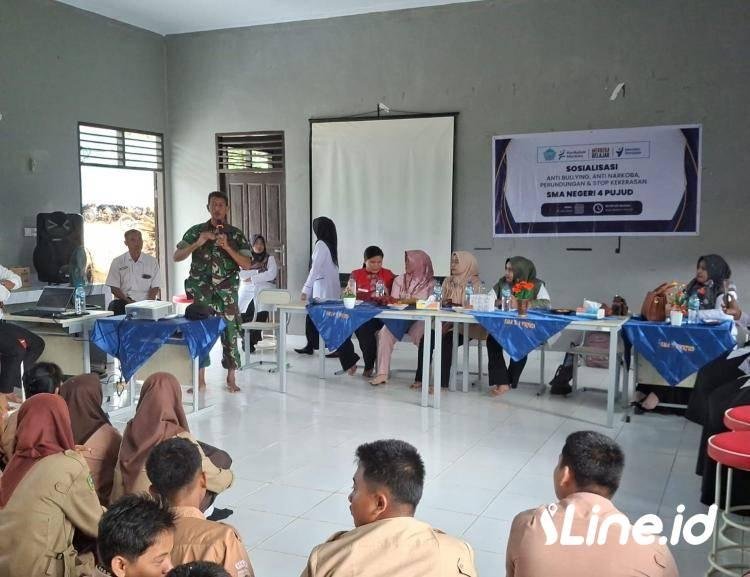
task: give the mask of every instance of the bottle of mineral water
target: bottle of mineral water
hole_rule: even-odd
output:
[[[375,284],[375,296],[379,298],[385,297],[385,285],[382,279],[378,279]]]
[[[509,311],[511,307],[511,291],[509,286],[503,284],[501,291],[501,310],[505,311]]]
[[[465,289],[464,300],[464,306],[471,306],[471,297],[472,297],[474,293],[473,286],[471,282],[468,282]]]
[[[83,285],[78,284],[75,288],[74,295],[74,310],[77,315],[82,315],[86,310],[86,297],[85,290]]]
[[[700,301],[698,296],[694,293],[688,300],[688,324],[694,324],[698,322],[698,312],[700,308]]]

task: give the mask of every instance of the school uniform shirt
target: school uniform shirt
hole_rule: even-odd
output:
[[[314,246],[312,257],[311,269],[302,290],[306,295],[308,300],[314,299],[327,300],[335,300],[340,298],[341,294],[341,290],[338,267],[334,263],[329,249],[325,242],[321,241],[317,241]]]
[[[232,484],[234,480],[234,475],[232,471],[228,469],[221,469],[215,466],[205,455],[202,449],[195,438],[188,432],[183,432],[175,436],[187,439],[194,443],[198,449],[202,459],[202,470],[206,474],[207,484],[207,489],[212,492],[218,494],[229,488]],[[113,502],[125,494],[125,486],[120,467],[119,461],[114,470],[114,476],[110,501]],[[149,492],[151,484],[146,472],[145,463],[130,493],[136,494]]]
[[[70,450],[41,458],[29,471],[14,490],[6,506],[0,510],[0,576],[17,576],[74,577],[93,573],[93,558],[78,556],[73,545],[74,534],[79,531],[88,537],[96,538],[98,534],[98,524],[103,511],[96,494],[86,461],[77,451]]]
[[[173,507],[172,510],[176,517],[174,539],[174,544],[171,555],[172,564],[176,566],[194,561],[206,561],[215,563],[224,567],[231,577],[255,577],[246,548],[238,534],[230,525],[207,520],[199,509],[192,507]]]
[[[386,295],[390,294],[395,276],[391,270],[382,267],[376,274],[369,273],[364,267],[351,272],[351,277],[356,282],[357,288],[356,296],[358,300],[369,301],[375,297],[376,284],[378,280],[382,281],[385,287]]]
[[[434,529],[430,525],[410,517],[398,517],[378,521],[344,532],[336,533],[325,542],[312,550],[306,567],[300,577],[348,577],[354,575],[358,577],[422,577],[477,576],[473,549],[465,542]]]
[[[575,512],[569,535],[586,537],[592,516],[598,516],[597,527],[601,527],[604,519],[620,513],[609,499],[592,493],[580,492],[571,495],[557,503],[557,509],[550,516],[559,538],[550,544],[546,544],[547,536],[543,528],[542,515],[547,505],[518,514],[513,521],[506,551],[506,577],[536,577],[550,575],[559,577],[678,577],[678,571],[673,557],[668,548],[655,542],[651,545],[640,545],[631,538],[623,545],[619,544],[620,525],[616,523],[610,527],[605,544],[560,545],[559,541],[567,506],[575,506]],[[596,506],[600,507],[598,511],[592,510]]]
[[[128,251],[113,260],[105,283],[108,286],[118,288],[134,301],[147,300],[149,289],[159,287],[160,282],[159,278],[160,274],[157,260],[152,256],[142,252],[138,261],[134,261]]]
[[[96,491],[100,501],[104,506],[109,504],[113,484],[114,472],[122,439],[121,434],[111,424],[104,424],[95,431],[83,445],[88,449],[83,455],[89,467]]]
[[[278,272],[278,267],[275,258],[269,254],[267,262],[267,270],[262,272],[254,269],[250,270],[246,270],[240,269],[239,274],[240,282],[238,292],[238,304],[240,312],[244,313],[247,309],[249,305],[262,290],[269,288],[276,288],[276,279]],[[256,311],[269,311],[269,306],[261,307],[256,304]]]
[[[0,281],[10,281],[14,286],[12,290],[19,289],[22,285],[22,280],[19,275],[1,265],[0,266]],[[0,283],[0,319],[2,319],[4,315],[2,304],[9,298],[11,291]]]

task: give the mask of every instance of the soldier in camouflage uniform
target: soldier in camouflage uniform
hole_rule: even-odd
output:
[[[186,293],[197,303],[211,307],[226,320],[227,325],[221,336],[223,352],[222,366],[228,370],[227,387],[232,392],[239,391],[235,381],[235,370],[241,365],[237,340],[240,333],[241,316],[238,307],[239,270],[251,267],[251,248],[242,231],[226,223],[228,208],[228,199],[225,193],[216,191],[209,194],[207,208],[211,215],[210,221],[193,226],[186,232],[178,245],[174,257],[177,263],[192,255],[190,273],[185,282]],[[205,368],[209,363],[208,359],[201,359],[199,388],[205,388]]]

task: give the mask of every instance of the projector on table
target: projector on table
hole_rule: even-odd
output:
[[[173,307],[172,303],[166,301],[148,300],[125,304],[125,314],[134,319],[145,320],[158,320],[167,316],[171,315],[173,311]]]

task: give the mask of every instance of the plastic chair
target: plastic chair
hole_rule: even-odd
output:
[[[276,306],[291,303],[291,296],[290,292],[284,289],[264,289],[255,296],[255,308],[252,322],[242,323],[241,327],[244,332],[245,338],[245,356],[246,362],[242,369],[265,365],[272,365],[278,368],[278,349],[277,352],[277,361],[263,361],[263,347],[259,347],[261,359],[258,361],[248,363],[250,356],[250,346],[251,342],[250,331],[256,330],[263,331],[272,331],[275,340],[278,339],[280,325],[276,316]],[[256,320],[259,307],[270,306],[269,319],[267,322],[261,322]],[[275,372],[277,369],[271,368],[268,372]]]

